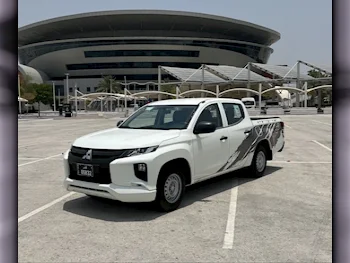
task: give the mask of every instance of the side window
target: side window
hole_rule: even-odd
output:
[[[238,123],[244,119],[244,112],[242,106],[238,104],[230,103],[223,103],[223,105],[228,123],[228,125],[233,125]]]
[[[217,125],[218,128],[222,127],[222,119],[217,103],[210,105],[205,108],[200,115],[197,122],[198,123],[202,121],[206,121],[213,122]]]

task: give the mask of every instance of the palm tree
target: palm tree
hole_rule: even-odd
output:
[[[120,86],[115,79],[111,76],[103,76],[103,79],[98,83],[98,87],[97,92],[102,92],[111,93],[109,92],[116,93],[120,93],[121,91]]]

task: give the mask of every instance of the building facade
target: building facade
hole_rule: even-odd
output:
[[[72,93],[75,85],[83,93],[94,92],[102,75],[112,75],[118,80],[137,81],[135,82],[158,81],[158,65],[188,68],[199,68],[201,64],[222,65],[230,65],[243,68],[248,62],[266,63],[273,51],[270,46],[280,39],[280,34],[273,30],[254,24],[225,17],[197,13],[177,11],[145,10],[124,10],[119,11],[96,12],[60,17],[39,22],[19,28],[18,34],[19,48],[19,63],[43,73],[43,81],[55,81],[58,90],[64,93],[65,73],[69,74],[69,88]],[[146,88],[136,86],[131,88],[139,89]],[[156,87],[149,86],[150,91]]]

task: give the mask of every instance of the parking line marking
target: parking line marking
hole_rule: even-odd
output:
[[[332,149],[328,147],[323,144],[318,142],[319,141],[313,140],[311,141],[326,149],[331,152],[332,152]]]
[[[41,158],[35,157],[18,157],[18,160],[34,160],[32,159],[36,160]]]
[[[331,126],[333,125],[328,123],[318,121],[312,120],[314,122],[326,125]]]
[[[71,196],[75,194],[75,192],[71,192],[67,194],[39,208],[34,210],[31,212],[19,218],[18,219],[18,223],[19,223],[37,214],[54,205]]]
[[[279,164],[277,163],[290,164],[332,164],[332,162],[330,161],[326,162],[320,161],[267,161],[270,163],[274,163]]]
[[[231,190],[231,194],[229,207],[229,211],[227,220],[226,231],[224,236],[224,240],[223,249],[231,249],[233,248],[234,236],[235,225],[236,211],[237,205],[238,187],[238,183],[236,179],[235,179],[233,183],[233,187]]]
[[[283,125],[288,128],[293,129],[292,127],[286,124]]]
[[[44,158],[36,160],[22,164],[18,165],[18,167],[19,167],[31,164],[42,161],[50,159],[56,157],[60,156],[63,154],[59,154],[55,155]]]

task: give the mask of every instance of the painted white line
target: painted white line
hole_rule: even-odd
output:
[[[38,119],[32,118],[29,118],[25,119],[17,119],[20,121],[26,121],[35,122],[50,121],[55,120],[52,118]]]
[[[36,160],[41,158],[33,157],[18,157],[18,160],[34,160],[32,159]]]
[[[31,164],[42,161],[50,159],[55,157],[62,156],[62,154],[59,154],[55,155],[44,158],[36,160],[22,164],[18,165],[18,167],[19,167]]]
[[[238,184],[237,179],[235,179],[233,184],[233,188],[231,190],[231,195],[229,207],[229,211],[227,220],[226,231],[224,236],[224,240],[223,249],[231,249],[233,248],[234,236],[235,224],[236,212],[237,204],[238,188]]]
[[[283,164],[281,163],[286,164],[332,164],[332,162],[328,162],[316,161],[267,161],[270,163]]]
[[[322,124],[330,126],[332,126],[332,124],[327,123],[318,121],[312,120],[313,122]]]
[[[332,152],[332,149],[322,144],[315,140],[313,140],[311,141],[326,149],[331,152]]]
[[[292,127],[286,124],[283,125],[288,128],[293,129]]]
[[[37,214],[54,205],[71,196],[75,194],[75,192],[71,192],[67,194],[39,208],[19,218],[18,219],[18,223],[19,223]]]

